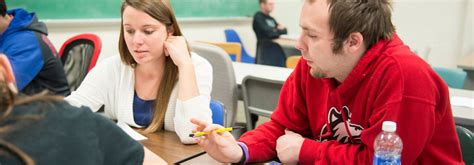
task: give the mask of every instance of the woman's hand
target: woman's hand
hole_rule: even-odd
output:
[[[175,65],[177,65],[179,69],[180,68],[187,65],[193,65],[187,45],[186,40],[183,36],[175,36],[169,35],[165,42],[164,47],[165,45],[165,55],[171,57]]]

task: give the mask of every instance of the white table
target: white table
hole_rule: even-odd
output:
[[[297,42],[299,37],[299,35],[282,35],[278,38],[273,40],[273,42],[277,43],[282,47],[284,52],[285,52],[286,57],[292,56],[295,55],[301,55],[301,53],[300,51],[296,49]]]
[[[252,76],[265,78],[275,80],[285,81],[289,75],[290,75],[293,70],[288,68],[278,67],[265,65],[255,64],[243,63],[237,62],[233,62],[233,65],[237,84],[240,85],[245,76],[252,75]]]
[[[293,69],[278,67],[264,65],[233,62],[234,72],[235,70],[236,81],[238,85],[240,85],[245,76],[251,75],[254,76],[259,77],[276,80],[285,81],[291,73]],[[453,115],[456,122],[465,125],[470,126],[474,128],[474,110],[473,108],[458,106],[452,106]],[[450,94],[452,96],[458,96],[465,97],[474,98],[474,91],[470,90],[466,90],[460,89],[449,88]]]
[[[464,106],[458,106],[451,104],[454,118],[456,123],[459,124],[470,127],[471,130],[474,129],[474,108],[472,108]],[[456,96],[470,98],[474,98],[474,91],[472,90],[459,89],[449,88],[450,95],[451,97]]]

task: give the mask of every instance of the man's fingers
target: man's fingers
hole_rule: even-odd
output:
[[[212,125],[208,125],[205,129],[204,127],[203,131],[208,132],[210,132],[220,128],[224,128],[222,126],[214,124],[210,124]]]
[[[209,124],[207,122],[194,118],[191,119],[191,123],[192,123],[200,127],[205,127]]]
[[[193,118],[191,120],[192,123],[196,125],[196,127],[191,131],[194,133],[200,131],[201,131],[205,128],[206,128],[208,124],[206,124],[208,123],[203,121]]]

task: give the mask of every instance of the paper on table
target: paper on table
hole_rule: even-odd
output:
[[[126,123],[122,122],[118,122],[117,125],[125,132],[131,137],[135,140],[138,141],[142,140],[146,140],[147,138],[134,130],[128,125]]]
[[[456,106],[461,106],[465,107],[474,108],[474,99],[472,98],[464,97],[455,96],[451,97],[451,105]]]

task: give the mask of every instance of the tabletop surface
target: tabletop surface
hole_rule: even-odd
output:
[[[196,144],[182,144],[179,139],[175,132],[167,131],[158,132],[158,133],[145,134],[140,130],[135,130],[148,138],[149,139],[140,141],[140,143],[162,158],[169,164],[173,164],[177,162],[199,153],[204,151]],[[212,158],[207,154],[204,154],[188,161],[181,163],[184,164],[222,164]]]

